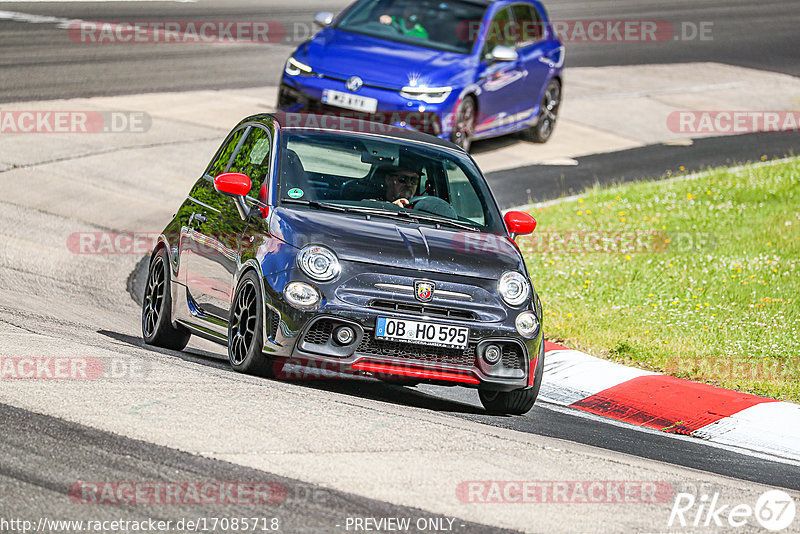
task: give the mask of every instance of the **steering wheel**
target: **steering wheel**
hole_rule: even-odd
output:
[[[423,195],[414,197],[409,200],[409,208],[418,211],[452,219],[458,219],[458,215],[455,209],[446,201],[438,197],[434,196]]]

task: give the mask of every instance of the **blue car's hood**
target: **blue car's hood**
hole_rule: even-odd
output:
[[[417,80],[417,85],[437,86],[450,85],[470,66],[471,56],[415,46],[328,28],[319,33],[313,40],[299,48],[296,54],[298,60],[311,66],[315,72],[346,79],[355,75],[361,77],[366,84],[395,89],[399,89],[410,84],[412,80]]]

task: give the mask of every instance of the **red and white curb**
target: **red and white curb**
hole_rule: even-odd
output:
[[[668,433],[685,435],[706,440],[711,443],[763,454],[774,458],[800,462],[800,405],[733,391],[657,373],[640,370],[591,356],[585,353],[547,342],[544,375],[540,396],[544,401],[630,424]]]

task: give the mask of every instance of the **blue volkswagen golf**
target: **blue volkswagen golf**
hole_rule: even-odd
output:
[[[550,138],[556,123],[563,87],[564,47],[555,34],[542,4],[533,0],[358,0],[336,17],[329,13],[318,13],[314,21],[324,28],[314,37],[300,46],[286,62],[278,97],[278,108],[285,111],[323,113],[350,116],[417,130],[449,140],[468,151],[473,140],[520,132],[530,141],[544,143]]]

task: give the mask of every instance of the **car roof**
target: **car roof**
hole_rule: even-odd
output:
[[[274,121],[279,125],[282,130],[304,130],[333,131],[381,136],[399,140],[420,142],[449,149],[462,150],[456,145],[443,139],[414,130],[396,127],[390,125],[353,118],[314,114],[277,112],[252,115],[242,120],[240,124],[253,122],[267,124]]]

